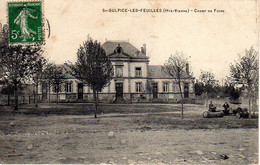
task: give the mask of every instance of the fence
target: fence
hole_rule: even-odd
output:
[[[33,96],[29,95],[19,95],[18,98],[18,103],[21,104],[30,104],[35,103],[36,97],[36,95]],[[0,105],[10,105],[14,104],[14,96],[12,95],[6,95],[0,94]]]

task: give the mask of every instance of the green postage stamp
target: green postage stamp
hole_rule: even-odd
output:
[[[8,6],[9,38],[9,42],[10,44],[31,43],[42,43],[43,41],[43,36],[42,5],[42,1],[26,1],[22,2],[18,1],[20,2],[8,2]]]

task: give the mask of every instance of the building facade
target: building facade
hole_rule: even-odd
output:
[[[146,45],[144,44],[140,51],[130,43],[125,41],[106,41],[102,46],[105,50],[113,65],[114,69],[114,76],[110,83],[99,92],[99,99],[103,102],[116,102],[121,103],[130,102],[178,102],[181,98],[179,87],[173,78],[168,75],[162,70],[162,66],[158,65],[149,65],[149,59],[146,53]],[[60,101],[70,102],[75,101],[82,102],[80,101],[89,102],[93,102],[93,94],[91,88],[78,80],[70,76],[68,76],[62,92],[60,92],[59,97]],[[182,91],[184,91],[184,98],[195,98],[194,89],[194,78],[189,75],[188,64],[186,69],[187,75],[182,81]],[[41,94],[41,100],[47,100],[49,96],[46,83],[41,85],[43,86],[39,89]],[[56,98],[55,94],[51,93],[51,100]]]

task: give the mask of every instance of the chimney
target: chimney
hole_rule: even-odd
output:
[[[186,72],[189,76],[189,65],[190,64],[186,63]]]
[[[143,47],[141,47],[141,51],[145,56],[146,54],[146,44],[143,44]]]

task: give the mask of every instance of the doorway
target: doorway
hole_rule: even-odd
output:
[[[78,83],[78,99],[81,100],[83,99],[83,83]]]
[[[153,98],[156,99],[158,98],[158,83],[153,83]]]
[[[48,92],[47,87],[47,83],[43,83],[42,86],[42,98],[43,100],[47,99],[47,94]]]
[[[123,98],[123,83],[116,83],[116,98]]]
[[[189,98],[189,85],[190,84],[186,83],[184,85],[184,98]]]

